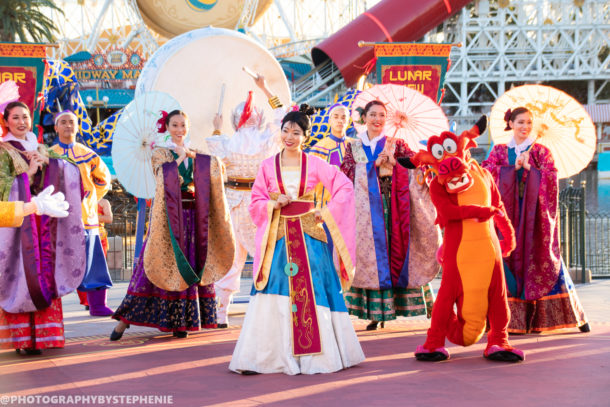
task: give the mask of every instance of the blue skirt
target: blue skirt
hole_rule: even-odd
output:
[[[86,271],[82,282],[78,288],[81,291],[90,291],[98,289],[106,289],[112,287],[112,281],[109,272],[98,229],[85,229],[86,237]]]
[[[309,262],[315,295],[316,305],[329,308],[333,312],[347,312],[342,289],[339,278],[332,260],[332,255],[328,245],[305,234],[305,241],[309,258]],[[289,297],[289,279],[283,269],[288,262],[284,237],[277,241],[270,270],[268,283],[264,289],[259,291],[253,287],[251,293],[252,297],[258,294],[272,294],[285,296]]]

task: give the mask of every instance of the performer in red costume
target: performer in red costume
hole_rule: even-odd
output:
[[[590,332],[590,327],[568,271],[561,257],[560,250],[557,170],[550,150],[536,141],[532,133],[533,121],[531,112],[524,106],[506,112],[507,130],[513,130],[513,138],[509,143],[495,145],[488,158],[481,165],[490,171],[497,185],[510,220],[517,234],[517,248],[504,262],[504,267],[511,318],[508,330],[512,333],[548,332],[556,329],[577,327],[583,332]]]
[[[436,361],[448,359],[450,354],[444,346],[446,338],[457,345],[468,346],[474,344],[484,335],[487,320],[489,324],[488,343],[483,356],[493,360],[515,362],[524,360],[523,352],[510,346],[507,329],[510,317],[502,261],[515,247],[514,231],[508,219],[499,193],[489,172],[481,167],[471,158],[467,150],[477,145],[474,139],[484,131],[486,126],[486,117],[482,117],[470,131],[463,132],[459,137],[449,131],[428,139],[427,151],[420,151],[411,159],[398,160],[405,166],[410,162],[417,166],[429,165],[430,171],[436,174],[430,184],[431,199],[437,211],[437,222],[444,230],[444,240],[438,256],[443,269],[442,281],[432,313],[432,320],[425,344],[416,348],[415,357],[422,361]],[[504,239],[499,240],[495,228],[499,229]],[[453,306],[457,305],[457,315]]]

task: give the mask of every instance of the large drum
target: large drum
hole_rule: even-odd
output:
[[[242,70],[243,65],[265,76],[270,89],[286,105],[290,100],[290,92],[288,83],[281,67],[274,57],[263,47],[248,37],[236,31],[216,28],[204,28],[186,33],[171,40],[158,49],[144,67],[138,80],[135,97],[145,92],[156,90],[168,93],[175,98],[191,119],[190,137],[192,147],[206,149],[204,139],[213,133],[213,118],[218,110],[223,82],[226,85],[222,112],[224,121],[222,132],[231,135],[234,131],[231,124],[231,112],[238,104],[246,99],[249,90],[255,91],[255,105],[264,109],[265,120],[271,120],[273,116],[272,111],[263,92],[255,85],[253,79]]]
[[[137,0],[137,5],[146,24],[158,33],[166,37],[170,38],[201,27],[211,26],[234,29],[240,17],[245,4],[245,0],[184,0],[180,1],[172,0]],[[255,16],[255,21],[272,5],[272,0],[259,0]]]

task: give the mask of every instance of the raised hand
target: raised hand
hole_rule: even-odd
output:
[[[213,120],[213,124],[215,132],[216,131],[220,131],[221,127],[222,129],[223,119],[221,114],[216,114]]]

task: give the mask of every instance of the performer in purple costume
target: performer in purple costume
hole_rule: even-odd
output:
[[[130,324],[154,327],[164,332],[173,332],[175,337],[185,338],[189,331],[216,327],[216,309],[214,287],[213,283],[226,274],[233,260],[235,243],[224,193],[221,164],[215,157],[198,153],[188,147],[184,141],[188,132],[188,119],[186,113],[176,110],[168,114],[163,124],[168,128],[172,140],[164,147],[156,147],[153,152],[152,164],[157,183],[148,236],[130,282],[127,295],[112,317],[120,321],[111,334],[110,340],[119,340]]]
[[[64,342],[61,297],[75,290],[82,280],[85,270],[85,245],[80,202],[82,198],[80,175],[77,167],[39,145],[35,136],[31,131],[31,117],[28,107],[20,102],[13,102],[6,106],[4,117],[9,131],[0,144],[0,197],[2,201],[36,203],[37,212],[24,216],[21,222],[10,227],[0,228],[0,276],[0,347],[22,350],[29,354],[40,354],[42,348],[63,347]],[[69,205],[69,215],[60,219],[49,217],[64,215],[44,209],[44,201],[53,189],[62,193]],[[31,197],[44,189],[37,197]]]

